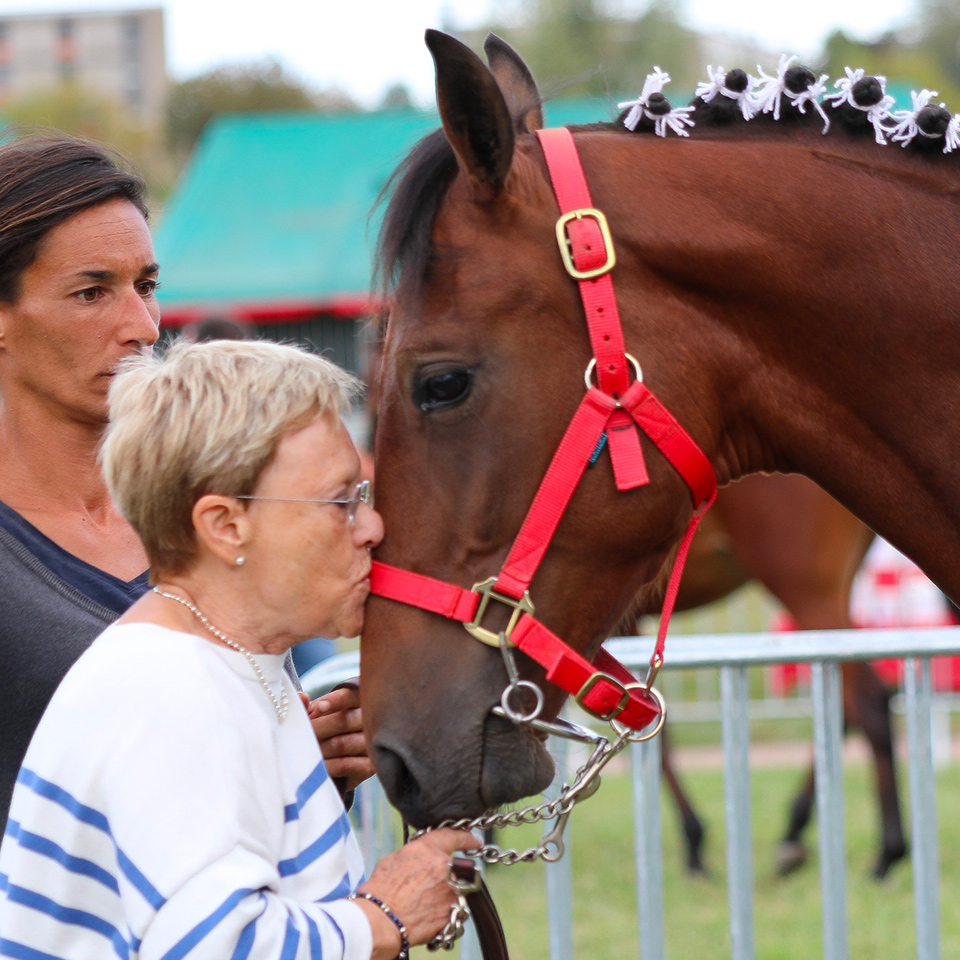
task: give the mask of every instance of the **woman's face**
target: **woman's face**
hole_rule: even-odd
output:
[[[358,636],[363,623],[364,604],[369,594],[370,550],[382,540],[383,524],[375,509],[359,503],[352,526],[346,505],[287,502],[280,500],[247,500],[247,514],[253,526],[248,546],[244,550],[250,571],[256,573],[261,603],[281,632],[299,639],[316,636]],[[270,465],[264,470],[253,494],[260,497],[324,500],[351,497],[360,479],[360,459],[349,435],[339,418],[329,414],[282,438]]]
[[[107,391],[118,362],[124,357],[148,349],[157,339],[160,312],[155,293],[158,268],[147,224],[135,206],[125,199],[117,199],[86,209],[50,230],[41,243],[36,260],[21,273],[19,298],[12,304],[0,303],[0,387],[8,404],[27,404],[32,411],[38,403],[59,418],[98,424],[107,421]]]

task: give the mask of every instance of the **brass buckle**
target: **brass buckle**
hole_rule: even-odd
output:
[[[587,712],[596,718],[604,722],[611,722],[622,712],[629,703],[630,697],[628,689],[616,678],[602,672],[596,672],[586,681],[575,697],[576,702]],[[605,680],[619,688],[622,694],[619,704],[606,715],[601,714],[592,709],[583,700],[600,680]]]
[[[610,272],[617,262],[611,234],[607,220],[603,212],[595,208],[580,208],[561,215],[556,224],[556,234],[561,255],[566,270],[570,276],[577,280],[585,280],[594,278]],[[601,266],[583,271],[576,268],[573,261],[569,238],[566,232],[566,224],[572,220],[585,218],[586,217],[595,219],[600,229],[605,246],[606,260]]]
[[[500,631],[495,632],[479,625],[492,598],[514,609],[506,627],[502,632],[508,642],[514,628],[523,612],[533,616],[535,609],[528,591],[524,591],[523,597],[518,600],[495,591],[493,587],[498,578],[494,576],[472,586],[472,592],[479,594],[481,598],[473,620],[463,625],[469,634],[480,641],[496,648],[500,648]]]

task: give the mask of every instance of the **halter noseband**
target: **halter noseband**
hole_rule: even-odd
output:
[[[561,213],[556,227],[560,253],[567,271],[578,283],[594,355],[586,371],[586,392],[562,438],[500,572],[468,589],[374,560],[371,576],[371,593],[461,622],[472,637],[497,648],[501,635],[481,625],[491,600],[505,605],[512,611],[504,634],[507,641],[546,669],[546,679],[570,694],[592,715],[638,732],[657,719],[656,732],[663,720],[662,700],[650,688],[663,660],[664,642],[689,546],[702,516],[715,499],[717,486],[713,467],[696,443],[643,383],[640,365],[626,350],[610,272],[616,259],[606,217],[594,207],[573,139],[567,128],[537,130]],[[687,484],[695,509],[679,549],[666,592],[657,639],[646,680],[641,684],[604,649],[591,664],[535,618],[529,587],[585,468],[596,459],[605,442],[608,446],[617,490],[626,491],[649,483],[637,429],[644,432]]]

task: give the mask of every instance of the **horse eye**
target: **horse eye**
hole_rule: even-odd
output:
[[[456,368],[437,373],[427,377],[417,383],[414,388],[414,401],[423,412],[430,412],[454,406],[462,402],[468,394],[472,383],[472,372],[466,368]]]

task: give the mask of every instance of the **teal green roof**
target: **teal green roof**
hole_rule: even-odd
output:
[[[156,246],[163,273],[160,297],[167,323],[178,323],[220,311],[257,320],[330,311],[353,317],[364,312],[370,284],[372,250],[380,220],[374,203],[392,171],[416,140],[439,125],[435,113],[403,111],[333,115],[287,113],[222,116],[208,126],[156,232]],[[553,126],[613,119],[618,96],[606,98],[560,99],[546,104],[546,121]],[[910,106],[909,87],[890,85],[899,106]]]
[[[162,268],[161,301],[169,323],[219,311],[266,316],[287,312],[315,313],[322,309],[354,314],[361,310],[370,286],[372,249],[379,225],[379,210],[371,217],[379,193],[396,165],[419,138],[439,125],[437,114],[406,111],[336,115],[285,113],[223,116],[208,126],[156,230],[156,248]],[[616,112],[615,99],[606,102],[590,99],[557,101],[546,106],[547,120],[551,125],[612,119]]]

